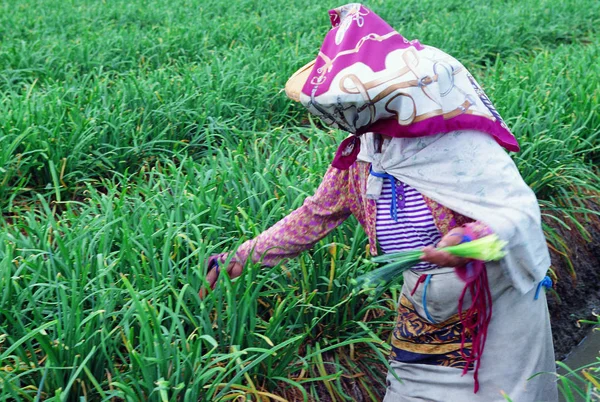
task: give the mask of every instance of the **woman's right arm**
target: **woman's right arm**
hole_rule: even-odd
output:
[[[326,173],[322,182],[313,196],[306,198],[302,206],[295,210],[271,227],[263,232],[255,238],[245,242],[237,250],[232,258],[227,270],[232,277],[240,276],[243,267],[248,259],[255,263],[260,262],[266,266],[273,266],[282,260],[293,258],[311,247],[351,215],[350,204],[349,178],[351,169],[341,170],[330,167]],[[223,264],[228,257],[228,252],[211,257],[209,261],[209,268]],[[211,269],[207,275],[207,280],[212,288],[218,277],[219,269]]]

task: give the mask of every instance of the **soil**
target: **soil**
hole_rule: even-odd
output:
[[[580,323],[580,319],[598,321],[594,314],[600,314],[600,224],[597,217],[585,226],[591,237],[591,241],[587,241],[575,230],[570,231],[563,228],[556,228],[562,236],[570,250],[570,257],[574,267],[576,277],[573,278],[564,257],[552,251],[552,268],[556,274],[554,287],[556,294],[548,292],[548,301],[553,333],[556,357],[557,360],[564,360],[569,353],[575,348],[590,331],[592,325]]]

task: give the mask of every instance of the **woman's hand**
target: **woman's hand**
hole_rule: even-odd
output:
[[[206,277],[207,282],[208,282],[211,289],[214,289],[216,283],[218,279],[218,276],[223,269],[222,267],[217,268],[216,263],[209,271]],[[240,263],[232,261],[227,267],[226,271],[231,279],[235,278],[241,275],[243,267]],[[204,287],[200,289],[199,294],[200,298],[204,298],[208,292]]]
[[[423,248],[424,255],[420,258],[424,261],[432,263],[442,267],[456,267],[465,265],[468,261],[468,259],[454,256],[448,252],[437,250],[440,248],[456,245],[461,243],[465,234],[465,228],[455,228],[446,234],[437,245],[436,248],[429,246]]]

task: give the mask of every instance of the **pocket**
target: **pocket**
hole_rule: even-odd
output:
[[[454,269],[443,268],[443,269],[421,272],[406,271],[404,275],[404,286],[402,292],[412,304],[419,315],[426,321],[434,324],[438,324],[448,320],[458,314],[458,304],[459,298],[465,288],[465,283],[455,274]],[[471,304],[470,294],[465,295],[464,306],[467,307]],[[418,279],[426,274],[429,278],[420,280]],[[413,295],[410,293],[417,287]]]

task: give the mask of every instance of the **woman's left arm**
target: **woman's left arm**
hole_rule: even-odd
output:
[[[244,266],[248,260],[255,263],[259,262],[266,266],[273,266],[283,260],[293,258],[303,251],[308,249],[339,225],[351,215],[350,202],[352,198],[349,187],[349,170],[340,170],[330,167],[326,173],[321,184],[313,196],[307,197],[301,206],[256,237],[245,242],[239,247],[231,257],[231,261],[226,269],[232,278],[240,275]],[[221,264],[225,263],[230,254],[226,252],[209,257],[208,263],[209,271],[206,278],[212,287],[216,282]]]
[[[259,262],[266,266],[274,266],[281,260],[293,258],[303,251],[308,249],[347,219],[351,214],[349,203],[350,196],[348,188],[349,172],[330,167],[326,173],[320,185],[313,196],[307,197],[302,205],[271,227],[263,232],[255,238],[243,243],[237,250],[232,259],[244,265],[248,259],[255,263]]]
[[[454,256],[447,252],[439,250],[441,248],[456,245],[464,242],[478,239],[493,233],[491,229],[484,223],[480,221],[471,221],[467,218],[443,206],[428,198],[424,197],[427,204],[431,211],[437,226],[443,236],[441,240],[435,247],[429,246],[423,249],[424,254],[422,260],[444,267],[457,267],[465,265],[469,260]]]

